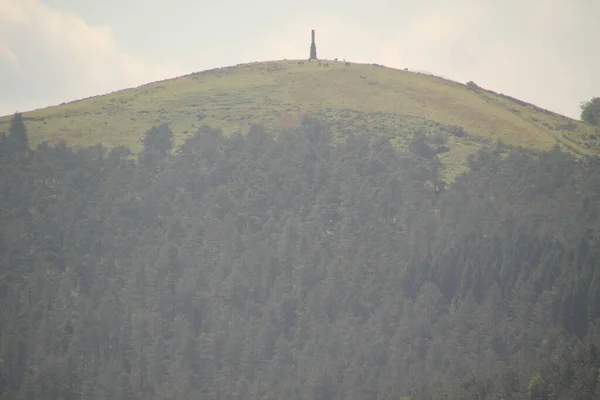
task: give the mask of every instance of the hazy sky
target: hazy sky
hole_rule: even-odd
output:
[[[600,0],[331,0],[280,1],[270,0],[224,0],[218,1],[182,0],[0,0],[0,115],[42,107],[211,68],[246,62],[309,57],[310,29],[316,30],[319,58],[344,58],[350,61],[379,63],[392,67],[426,71],[462,82],[472,80],[483,87],[518,98],[578,119],[580,102],[600,95],[600,22]]]

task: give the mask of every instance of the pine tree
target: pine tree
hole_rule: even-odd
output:
[[[15,113],[11,121],[8,136],[4,136],[0,139],[2,155],[9,160],[14,156],[18,154],[25,154],[29,149],[29,141],[27,137],[27,130],[23,122],[23,118],[20,113]]]
[[[7,142],[8,146],[9,153],[14,154],[20,154],[25,153],[28,149],[28,137],[26,128],[23,121],[21,113],[15,113],[12,119]]]

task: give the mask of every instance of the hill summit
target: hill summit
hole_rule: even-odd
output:
[[[309,114],[322,119],[331,125],[334,132],[340,137],[351,129],[388,136],[400,146],[406,143],[408,133],[447,134],[446,151],[438,156],[451,175],[464,169],[466,157],[484,144],[500,140],[506,144],[538,149],[549,149],[557,144],[575,154],[588,155],[597,154],[600,147],[600,132],[597,128],[510,97],[481,88],[473,82],[463,84],[424,73],[390,68],[377,64],[360,64],[343,61],[313,60],[281,60],[245,64],[208,70],[133,88],[24,113],[31,143],[65,141],[75,148],[100,143],[108,147],[127,145],[134,151],[140,150],[139,138],[153,125],[169,123],[179,144],[204,124],[222,128],[225,133],[246,132],[252,124],[261,124],[270,129],[277,130],[298,124],[303,115]],[[0,118],[0,132],[9,130],[10,116]]]

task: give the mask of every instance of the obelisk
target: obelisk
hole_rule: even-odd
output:
[[[314,29],[312,30],[311,31],[311,41],[310,52],[310,56],[309,60],[316,60],[317,58],[317,54],[315,40],[315,33]]]

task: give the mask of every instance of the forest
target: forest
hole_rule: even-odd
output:
[[[176,148],[169,124],[160,124],[142,133],[144,148],[137,156],[129,148],[96,146],[75,149],[63,143],[29,146],[25,118],[15,113],[8,133],[0,135],[0,399],[114,400],[203,399],[233,400],[442,399],[600,399],[600,157],[575,157],[557,146],[550,151],[533,151],[498,143],[485,147],[469,158],[467,171],[445,184],[436,149],[451,132],[439,132],[434,140],[427,132],[410,132],[410,145],[400,148],[384,137],[356,131],[335,138],[325,122],[306,116],[299,126],[272,132],[256,124],[247,134],[224,135],[218,126],[203,126]]]

